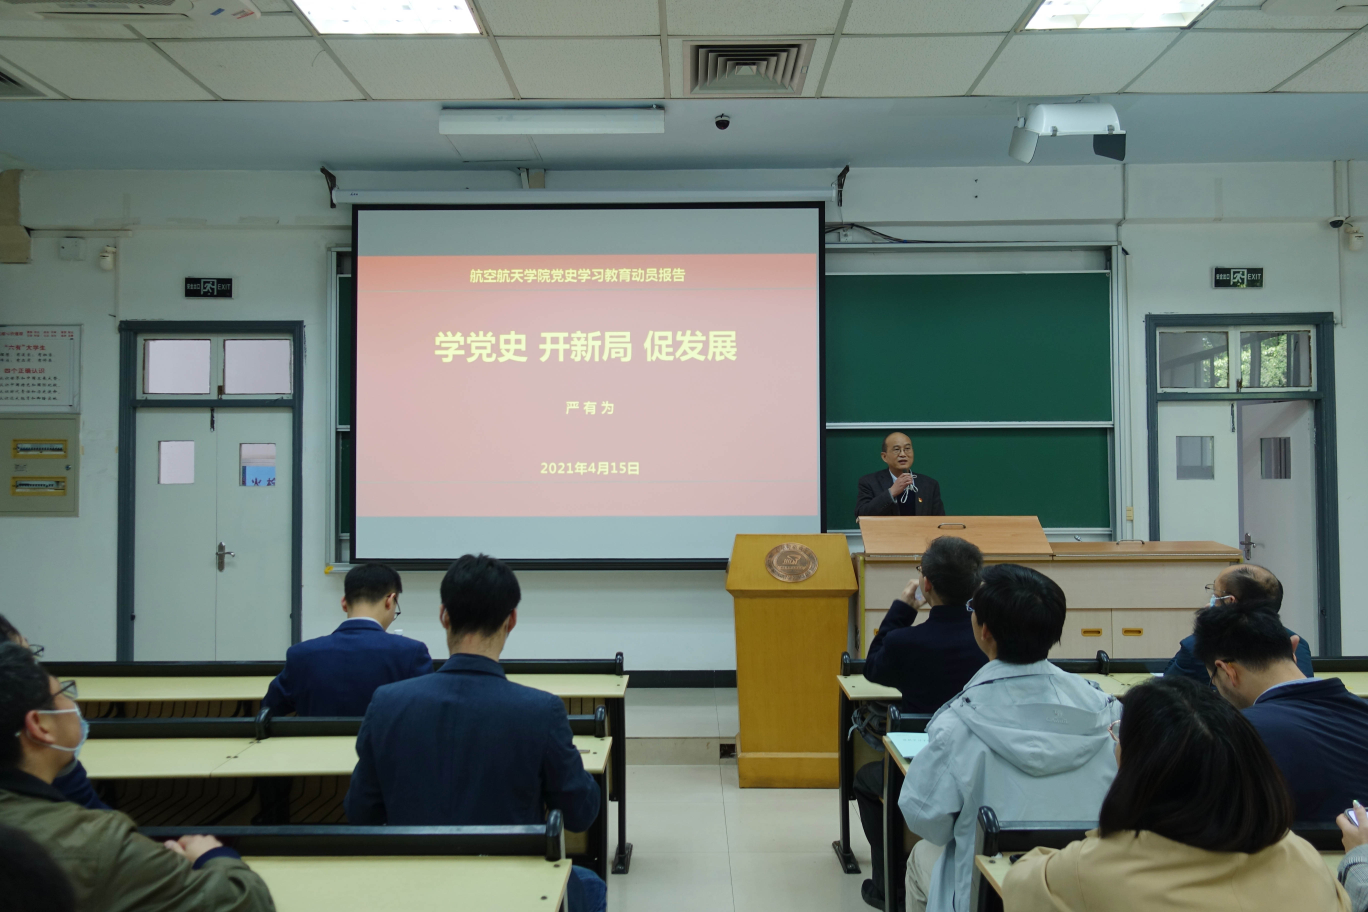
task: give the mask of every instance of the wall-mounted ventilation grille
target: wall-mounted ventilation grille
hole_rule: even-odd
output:
[[[42,93],[34,89],[7,73],[0,71],[0,98],[40,98],[45,97]]]
[[[688,94],[696,96],[792,96],[800,94],[809,68],[814,42],[810,39],[770,42],[726,43],[704,42],[685,42],[684,53]]]

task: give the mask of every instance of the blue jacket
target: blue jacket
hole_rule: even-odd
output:
[[[1180,641],[1180,648],[1164,672],[1164,676],[1181,676],[1190,678],[1204,684],[1211,684],[1205,665],[1196,657],[1194,649],[1195,636],[1190,635]],[[1303,637],[1296,648],[1294,658],[1299,669],[1308,677],[1312,677],[1314,673],[1311,655],[1307,641]],[[1296,634],[1289,629],[1284,628],[1289,638]]]
[[[546,809],[561,809],[567,831],[586,831],[598,815],[600,793],[574,745],[563,700],[551,694],[509,682],[498,662],[476,655],[456,654],[432,675],[381,687],[376,693],[357,737],[357,761],[344,805],[352,825],[523,825],[543,823]]]
[[[868,680],[898,689],[904,695],[899,709],[908,713],[933,713],[958,693],[988,660],[974,639],[969,614],[962,605],[942,605],[931,608],[927,621],[914,627],[917,610],[900,600],[894,600],[869,648],[864,674]]]
[[[1350,693],[1339,679],[1323,679],[1277,686],[1265,692],[1243,713],[1258,731],[1287,782],[1296,804],[1296,821],[1329,823],[1368,790],[1368,702]]]
[[[91,810],[110,810],[109,806],[100,799],[89,779],[83,765],[77,762],[73,770],[56,778],[52,785],[62,793],[67,800]]]
[[[289,648],[284,669],[272,682],[262,702],[279,716],[294,711],[300,716],[364,716],[375,690],[380,686],[431,673],[433,665],[426,645],[420,641],[389,634],[375,621],[359,618],[346,620],[330,635],[301,642]]]

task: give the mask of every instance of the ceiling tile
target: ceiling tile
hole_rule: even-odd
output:
[[[1015,34],[975,90],[975,94],[1001,96],[1103,94],[1118,92],[1160,54],[1177,37],[1173,31],[1124,31]]]
[[[1294,92],[1368,92],[1368,35],[1358,35],[1336,49],[1326,57],[1281,87],[1279,91]]]
[[[480,0],[479,11],[485,27],[497,36],[574,36],[659,35],[660,27],[657,0],[594,0],[590,2],[563,2],[549,3],[544,0]]]
[[[207,40],[158,42],[159,47],[213,91],[228,100],[319,101],[360,99],[364,97],[334,62],[317,39]]]
[[[137,39],[136,35],[120,23],[44,21],[0,18],[0,37],[69,38]]]
[[[866,97],[905,97],[961,95],[967,91],[1001,42],[999,36],[953,36],[936,38],[843,37],[836,50],[823,93],[827,97],[849,96]]]
[[[525,98],[660,98],[664,91],[659,39],[635,38],[561,39],[511,38],[499,40],[499,47],[519,92]]]
[[[804,35],[833,33],[843,5],[843,0],[749,0],[743,3],[736,0],[665,0],[668,30],[672,35],[691,36]]]
[[[1194,28],[1241,29],[1290,29],[1294,30],[1341,29],[1358,29],[1368,24],[1368,12],[1353,12],[1322,16],[1284,16],[1265,13],[1257,9],[1213,9],[1197,22]]]
[[[0,40],[0,58],[10,61],[72,98],[103,100],[205,100],[213,97],[149,46],[140,42],[110,41],[42,41]]]
[[[1158,93],[1235,93],[1267,91],[1344,39],[1346,32],[1230,32],[1193,30],[1188,32],[1127,90],[1133,92]]]
[[[1031,3],[1026,0],[853,0],[843,34],[894,34],[1006,32],[1012,29]]]
[[[238,21],[231,19],[215,19],[204,22],[151,22],[134,24],[137,31],[148,38],[157,39],[188,38],[251,38],[274,37],[308,37],[312,34],[302,21],[292,13],[270,13],[257,18]]]
[[[511,98],[512,93],[487,39],[480,37],[465,38],[387,37],[383,38],[331,38],[327,41],[348,71],[377,99],[482,99]]]
[[[819,36],[814,39],[813,50],[809,63],[809,70],[804,79],[802,97],[814,97],[831,44],[831,37]],[[671,38],[669,42],[670,50],[670,80],[672,97],[678,98],[689,97],[711,97],[715,98],[719,96],[687,96],[684,90],[683,46],[684,39]]]

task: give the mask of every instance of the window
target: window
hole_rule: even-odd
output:
[[[1162,331],[1158,332],[1159,348],[1159,387],[1169,389],[1225,389],[1230,386],[1229,375],[1230,366],[1228,336],[1226,331]]]
[[[144,346],[143,393],[151,394],[207,395],[211,390],[211,343],[209,339],[146,339]]]
[[[195,479],[195,441],[166,440],[158,443],[158,484],[166,485],[183,484],[193,484]]]
[[[1214,438],[1209,436],[1176,436],[1177,445],[1176,476],[1178,480],[1214,480]]]
[[[1272,331],[1244,331],[1240,333],[1240,388],[1309,388],[1311,384],[1311,334],[1309,330],[1276,330]]]
[[[289,395],[292,391],[292,342],[287,339],[226,339],[224,343],[224,395],[279,394]]]
[[[250,487],[270,487],[276,485],[276,445],[272,443],[242,443],[240,447],[240,485]]]
[[[1291,478],[1291,467],[1290,463],[1291,449],[1291,437],[1286,437],[1260,438],[1260,452],[1261,478],[1267,480],[1282,480]]]

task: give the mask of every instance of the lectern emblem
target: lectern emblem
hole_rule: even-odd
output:
[[[794,583],[803,581],[813,576],[818,568],[818,557],[810,548],[800,543],[788,542],[774,547],[767,555],[765,560],[766,568],[772,577],[780,581]]]

